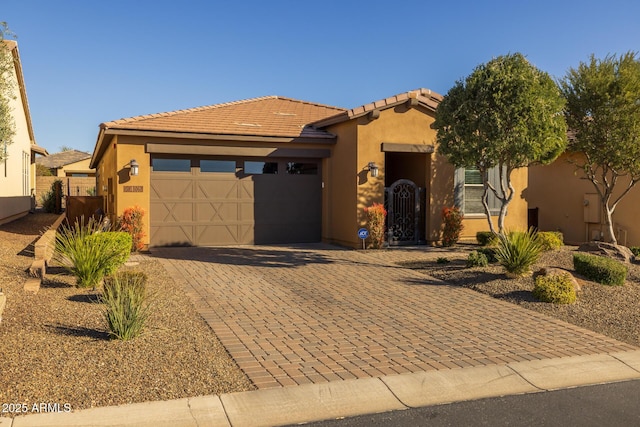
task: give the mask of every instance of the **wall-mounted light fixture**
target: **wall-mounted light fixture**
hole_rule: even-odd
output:
[[[367,168],[367,170],[369,170],[371,174],[371,177],[375,178],[378,177],[379,169],[379,167],[373,162],[369,162]]]
[[[132,159],[130,162],[129,167],[130,165],[130,176],[138,176],[139,170],[139,165],[135,159]]]

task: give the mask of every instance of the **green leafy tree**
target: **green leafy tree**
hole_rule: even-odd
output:
[[[15,134],[15,124],[11,112],[10,100],[15,99],[15,83],[13,78],[14,68],[13,56],[8,46],[3,40],[13,36],[8,27],[6,22],[0,22],[0,161],[3,161],[7,155],[7,146],[13,142],[13,138]]]
[[[455,167],[478,168],[483,181],[483,206],[491,231],[495,232],[488,201],[489,192],[493,193],[500,204],[498,230],[502,234],[508,206],[516,193],[510,177],[514,170],[537,163],[546,164],[557,158],[564,150],[567,144],[566,125],[563,115],[564,100],[557,85],[549,75],[530,64],[522,54],[516,53],[498,57],[475,68],[471,75],[455,84],[444,97],[437,110],[434,127],[437,131],[438,152],[446,157]],[[500,186],[496,188],[489,180],[488,173],[494,166],[498,168]]]
[[[618,244],[613,229],[613,214],[618,204],[640,180],[640,62],[634,53],[630,52],[619,56],[608,56],[601,60],[597,59],[592,55],[589,61],[569,70],[561,83],[561,90],[567,101],[566,108],[566,118],[569,128],[574,134],[569,143],[568,150],[583,153],[583,158],[574,163],[592,183],[600,197],[602,210],[605,214],[605,224],[611,242]]]

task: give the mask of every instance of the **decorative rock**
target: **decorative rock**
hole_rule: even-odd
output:
[[[581,245],[578,249],[578,251],[587,252],[615,259],[625,263],[630,263],[634,261],[635,257],[629,248],[621,245],[616,245],[604,242],[592,241]]]
[[[548,267],[544,267],[539,270],[533,274],[533,278],[541,275],[544,276],[568,276],[573,287],[576,292],[581,292],[581,287],[579,283],[572,273],[566,270],[558,268]]]

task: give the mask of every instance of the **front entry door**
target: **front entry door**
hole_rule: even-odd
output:
[[[387,205],[388,214],[387,219],[388,239],[389,245],[414,245],[418,243],[419,235],[420,203],[420,189],[412,180],[402,179],[395,182],[386,189]]]

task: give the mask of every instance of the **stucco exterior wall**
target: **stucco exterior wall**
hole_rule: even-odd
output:
[[[540,230],[555,230],[563,232],[565,241],[569,243],[579,243],[607,236],[604,217],[599,205],[599,197],[593,184],[588,180],[583,178],[583,174],[571,161],[581,160],[577,154],[564,154],[550,165],[532,167],[529,171],[529,186],[525,194],[530,208],[538,208],[538,222]],[[619,244],[631,246],[640,245],[640,224],[638,217],[640,202],[640,188],[633,188],[618,205],[613,215],[614,231],[618,234]],[[619,194],[627,182],[621,180],[617,185]],[[589,205],[585,207],[584,200],[589,199]]]
[[[90,158],[76,162],[68,164],[62,167],[57,169],[57,177],[65,177],[69,174],[76,173],[85,173],[89,176],[95,175],[95,171],[89,168]]]
[[[144,243],[148,245],[149,231],[149,223],[148,219],[150,203],[149,197],[150,181],[150,159],[149,154],[145,152],[145,139],[134,137],[114,136],[97,167],[97,194],[105,197],[105,212],[112,222],[116,221],[126,208],[139,205],[145,212],[144,223],[144,231],[146,235]],[[130,176],[129,169],[129,163],[133,158],[140,164],[138,176]],[[112,194],[109,194],[109,179],[111,179]],[[134,186],[136,191],[130,191]]]
[[[13,82],[15,90],[15,99],[10,99],[9,103],[15,125],[15,133],[12,143],[7,146],[7,158],[0,163],[0,195],[3,207],[0,211],[0,222],[17,218],[28,213],[31,207],[31,189],[35,187],[32,180],[31,151],[31,140],[28,127],[27,116],[18,88],[17,74],[12,69],[12,73],[9,77]],[[25,171],[27,172],[25,184]],[[2,145],[0,149],[5,149]]]
[[[323,213],[322,236],[323,241],[327,241],[344,245],[349,245],[349,235],[357,232],[352,230],[357,218],[355,199],[357,192],[357,175],[355,162],[357,149],[356,145],[357,137],[357,128],[352,122],[344,122],[331,127],[330,131],[337,136],[337,143],[331,148],[331,157],[323,161]]]

